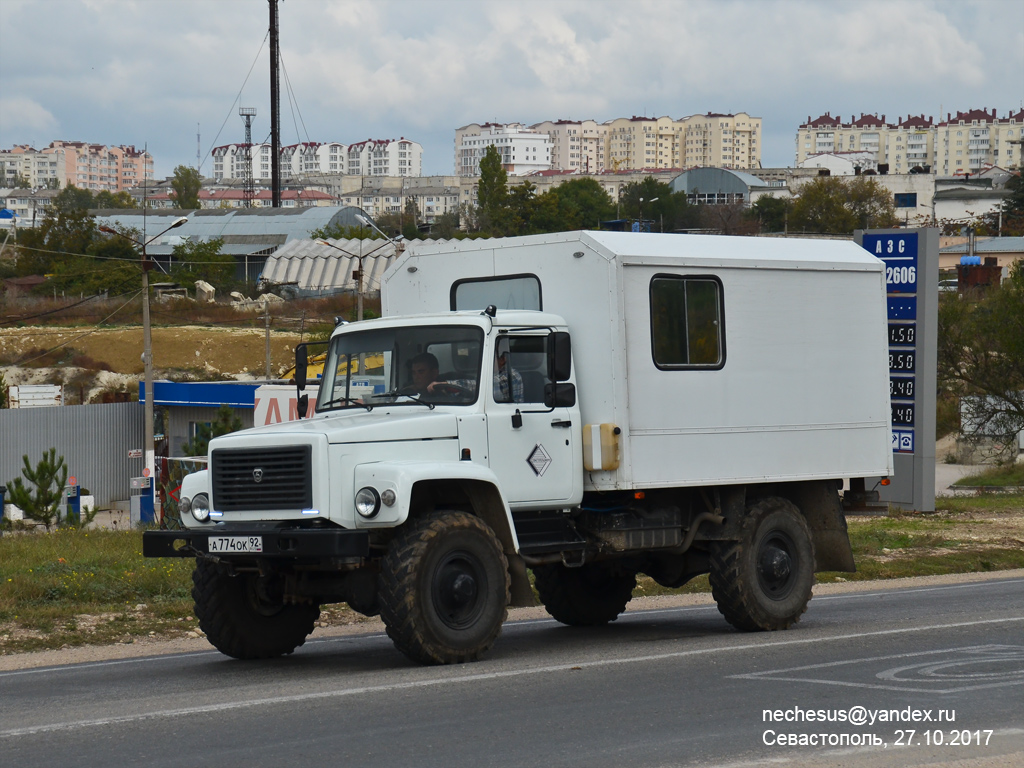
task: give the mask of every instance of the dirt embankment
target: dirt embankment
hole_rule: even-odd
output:
[[[58,383],[51,372],[35,369],[43,365],[51,370],[71,368],[105,369],[135,378],[142,374],[143,331],[140,326],[101,329],[37,327],[3,329],[0,333],[0,361],[8,384],[29,383]],[[264,377],[266,361],[266,331],[262,328],[178,326],[152,328],[152,343],[154,367],[158,377],[214,379]],[[300,341],[299,333],[270,330],[271,376],[276,378],[293,365],[295,345]],[[49,351],[45,357],[39,357],[43,351]]]

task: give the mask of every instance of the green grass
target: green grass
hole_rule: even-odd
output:
[[[1024,464],[1017,464],[993,467],[982,472],[959,479],[954,486],[1024,487]]]
[[[142,534],[138,531],[87,531],[61,530],[49,533],[6,534],[0,540],[0,653],[103,642],[130,641],[137,637],[179,628],[183,634],[192,624],[190,595],[192,562],[188,560],[142,558]]]

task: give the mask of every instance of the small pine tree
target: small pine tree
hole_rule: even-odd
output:
[[[27,454],[22,457],[24,465],[22,472],[29,485],[23,483],[22,478],[17,478],[9,484],[8,495],[11,502],[22,510],[26,518],[43,525],[49,530],[58,523],[58,514],[60,505],[64,498],[64,489],[68,476],[68,469],[62,456],[57,458],[55,448],[50,448],[44,455],[34,469],[31,465]]]

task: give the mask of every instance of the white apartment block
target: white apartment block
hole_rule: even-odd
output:
[[[334,142],[306,142],[282,147],[280,151],[280,169],[283,177],[319,175],[342,175],[419,176],[422,171],[422,145],[403,138],[399,140],[370,140],[350,145]],[[212,151],[213,163],[212,177],[217,181],[241,180],[245,178],[245,166],[248,148],[242,143],[217,147]],[[252,145],[253,180],[271,180],[271,145],[264,143]]]
[[[551,168],[551,139],[547,134],[527,128],[520,123],[482,128],[479,133],[466,132],[472,127],[467,126],[457,130],[456,135],[461,137],[461,143],[457,145],[457,158],[456,175],[467,176],[480,176],[480,163],[489,146],[494,146],[500,156],[502,166],[509,175],[520,176]]]
[[[270,144],[263,143],[250,145],[242,144],[231,144],[217,147],[212,150],[213,168],[212,178],[217,181],[244,180],[246,176],[246,168],[251,152],[252,176],[254,180],[268,180],[272,179],[271,158],[272,150]]]
[[[890,125],[884,116],[865,114],[846,122],[827,113],[800,126],[796,136],[796,162],[799,167],[810,156],[830,153],[864,151],[874,154],[876,165],[888,165],[888,173],[903,174],[917,167],[941,175],[976,173],[988,166],[1014,167],[1021,164],[1021,139],[1024,126],[1024,109],[1000,119],[995,110],[972,110],[948,115],[946,121],[937,123],[930,117],[910,116]]]
[[[550,169],[586,173],[676,169],[705,166],[739,169],[760,168],[762,119],[742,112],[735,114],[711,113],[676,119],[667,116],[656,118],[641,117],[617,118],[606,122],[558,120],[541,122],[531,126],[529,130],[547,135],[550,142]],[[460,175],[475,175],[478,171],[478,156],[486,147],[489,137],[522,134],[527,130],[519,123],[504,125],[487,123],[465,126],[455,131],[455,172]],[[496,147],[512,143],[494,141]],[[517,162],[523,153],[514,152]]]
[[[605,146],[608,127],[593,120],[576,121],[558,120],[547,121],[530,126],[531,130],[547,134],[551,141],[551,168],[561,170],[567,170],[582,173],[598,173],[605,170]]]
[[[136,150],[134,146],[112,146],[57,140],[40,151],[26,145],[16,146],[11,150],[0,150],[0,186],[9,186],[19,176],[27,181],[32,188],[54,186],[62,188],[69,185],[95,192],[104,191],[115,193],[132,188],[153,177],[153,158],[148,152]]]
[[[347,164],[345,173],[366,176],[384,176],[419,177],[422,172],[422,145],[403,138],[396,141],[392,139],[363,141],[349,145],[347,151]]]

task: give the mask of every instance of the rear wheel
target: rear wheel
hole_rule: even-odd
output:
[[[550,615],[561,623],[573,626],[596,626],[614,621],[624,610],[636,585],[636,574],[631,570],[625,569],[613,562],[604,563],[598,562],[571,568],[560,565],[545,565],[534,567],[535,582],[541,601]]]
[[[198,560],[194,569],[192,594],[200,628],[214,646],[224,654],[240,659],[270,658],[288,654],[304,643],[320,614],[319,606],[306,604],[285,604],[279,595],[275,595],[272,582],[255,574],[247,573],[232,575],[218,565],[206,560]]]
[[[492,646],[507,615],[510,582],[507,561],[497,538],[489,526],[477,517],[461,511],[439,511],[412,522],[392,541],[381,567],[378,591],[381,617],[395,646],[412,660],[425,664],[445,664],[475,661]]]
[[[730,624],[743,631],[786,629],[796,623],[804,612],[811,597],[814,580],[814,553],[809,529],[803,516],[793,503],[783,498],[769,497],[759,501],[749,508],[741,527],[743,537],[738,541],[722,542],[713,550],[709,578],[719,610]]]

